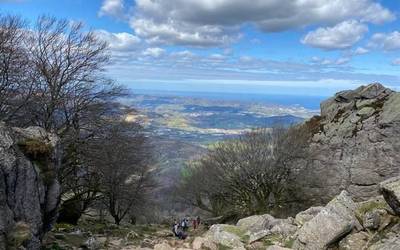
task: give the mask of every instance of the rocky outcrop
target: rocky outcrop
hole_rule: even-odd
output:
[[[59,201],[60,191],[60,186],[57,180],[57,174],[60,164],[60,155],[58,138],[37,127],[30,127],[25,129],[15,128],[9,128],[0,122],[0,249],[11,249],[23,246],[28,249],[40,249],[40,242],[45,232],[49,230],[56,218]]]
[[[400,93],[395,92],[379,84],[373,84],[366,86],[362,86],[354,90],[339,92],[333,97],[321,103],[321,116],[313,118],[310,122],[306,122],[304,126],[310,126],[311,121],[318,131],[313,131],[310,147],[310,160],[307,168],[298,180],[303,190],[301,199],[309,201],[307,205],[325,204],[342,190],[347,190],[355,201],[365,200],[378,194],[377,186],[381,181],[400,174]]]
[[[354,202],[347,191],[343,191],[324,207],[312,207],[298,214],[295,219],[278,219],[267,214],[248,217],[240,220],[236,226],[230,225],[217,225],[218,230],[212,229],[205,235],[214,234],[209,240],[226,248],[233,249],[243,246],[247,249],[284,249],[307,250],[325,250],[329,249],[348,250],[363,249],[367,250],[388,249],[400,249],[400,218],[391,208],[388,204],[394,198],[378,196],[362,202]],[[249,235],[264,235],[254,241],[249,241]],[[380,187],[387,186],[398,178],[380,183]],[[273,230],[280,225],[285,225],[289,230]],[[229,240],[225,236],[232,233],[236,235]],[[234,240],[241,243],[231,245]]]
[[[304,224],[302,228],[298,231],[298,235],[294,245],[294,249],[308,249],[312,250],[325,249],[330,245],[336,242],[340,238],[349,233],[352,229],[360,224],[355,217],[356,205],[346,191],[344,191],[334,199],[312,219]]]

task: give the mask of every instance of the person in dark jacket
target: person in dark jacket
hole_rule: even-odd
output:
[[[176,237],[182,240],[183,240],[187,238],[187,235],[183,232],[181,227],[178,222],[179,221],[175,221],[173,226],[172,231],[175,236]]]

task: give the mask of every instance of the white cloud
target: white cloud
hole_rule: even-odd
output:
[[[136,0],[135,10],[130,23],[136,33],[154,43],[165,44],[174,44],[200,46],[221,46],[234,41],[238,38],[237,34],[243,24],[249,23],[266,32],[280,31],[304,27],[310,25],[333,25],[351,19],[367,23],[382,23],[396,18],[392,12],[373,0],[337,0],[333,1],[311,0],[254,0],[250,2],[246,0],[168,0]]]
[[[312,57],[311,60],[312,63],[315,64],[323,66],[338,66],[347,64],[352,59],[349,57],[341,57],[337,59],[331,59],[316,57]]]
[[[211,55],[208,57],[212,60],[218,61],[222,61],[228,58],[224,55],[222,55],[220,54],[216,53]]]
[[[208,25],[196,27],[195,26],[183,23],[176,25],[174,21],[170,20],[165,23],[158,23],[153,20],[144,18],[138,18],[136,19],[132,19],[130,23],[131,27],[135,30],[135,33],[142,37],[147,38],[147,42],[151,44],[174,44],[187,45],[197,47],[206,47],[224,45],[232,42],[238,39],[239,35],[231,33],[221,27]]]
[[[138,37],[134,35],[128,33],[122,32],[124,33],[111,33],[107,31],[103,30],[97,30],[95,32],[97,36],[109,43],[109,46],[111,50],[116,51],[129,51],[136,50],[139,46],[141,39]]]
[[[390,33],[376,33],[372,36],[371,40],[368,45],[372,48],[378,48],[382,49],[386,51],[399,50],[400,48],[400,32],[398,31],[394,31]]]
[[[117,18],[121,18],[123,16],[124,10],[124,5],[123,0],[103,0],[102,6],[101,7],[98,13],[100,17],[101,16],[112,16]]]
[[[177,57],[181,57],[190,58],[197,56],[194,53],[188,50],[183,50],[185,51],[180,51],[171,53],[171,56]]]
[[[355,20],[348,20],[340,23],[332,27],[323,28],[319,28],[314,31],[309,32],[301,41],[302,43],[313,47],[325,49],[329,50],[334,49],[347,49],[359,41],[368,30],[367,26]]]
[[[359,47],[355,49],[352,53],[354,55],[361,55],[369,53],[369,50],[365,48],[361,47]]]
[[[158,58],[165,54],[165,50],[161,48],[155,47],[151,48],[147,48],[142,54],[145,56],[149,56],[154,58]]]

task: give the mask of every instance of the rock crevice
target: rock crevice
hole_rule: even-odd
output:
[[[0,249],[10,249],[22,246],[28,249],[40,249],[40,242],[45,233],[50,229],[56,218],[60,195],[60,186],[57,177],[60,165],[60,148],[58,138],[38,127],[30,127],[25,129],[8,127],[4,124],[0,123]]]

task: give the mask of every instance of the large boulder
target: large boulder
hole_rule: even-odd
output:
[[[346,191],[343,191],[342,193],[330,202],[311,220],[305,223],[303,227],[299,229],[298,234],[293,246],[296,249],[318,250],[325,249],[350,232],[358,223],[356,217],[355,218],[356,205]]]
[[[207,241],[211,241],[216,244],[231,248],[238,249],[245,249],[244,247],[248,240],[248,236],[246,235],[246,231],[237,226],[222,224],[216,224],[211,226],[208,232],[204,236]]]
[[[60,195],[60,186],[57,180],[57,175],[60,165],[60,158],[59,141],[57,137],[49,133],[38,127],[30,127],[25,129],[17,128],[10,128],[0,122],[0,249],[17,248],[22,246],[28,249],[40,249],[40,242],[45,233],[50,229],[56,218]]]
[[[350,234],[340,241],[339,246],[339,250],[350,250],[361,249],[365,249],[368,243],[369,237],[368,233],[364,232],[357,232],[359,233]]]
[[[216,250],[218,249],[215,243],[203,237],[196,237],[192,243],[192,248],[195,250],[207,249],[212,250]]]
[[[285,238],[292,235],[296,232],[298,228],[294,223],[294,219],[290,218],[286,219],[281,219],[275,218],[267,213],[263,215],[256,215],[244,218],[238,221],[236,225],[238,227],[245,231],[247,236],[249,237],[248,242],[251,243],[259,240],[269,235],[276,235],[282,238]]]
[[[272,226],[276,224],[276,219],[272,216],[268,214],[263,214],[265,215],[256,215],[244,218],[239,220],[236,225],[237,226],[249,231],[254,232],[256,232],[264,230],[268,230],[272,228]]]
[[[325,204],[343,190],[347,190],[355,201],[362,201],[378,195],[378,184],[384,180],[398,175],[400,171],[400,94],[389,89],[380,84],[375,83],[352,90],[340,92],[333,97],[321,103],[321,116],[313,119],[312,127],[318,130],[311,129],[311,122],[304,122],[304,128],[310,127],[311,139],[309,146],[310,155],[308,165],[303,162],[295,163],[300,170],[305,165],[304,174],[299,175],[297,181],[302,188],[301,197],[306,206],[301,207],[297,206],[298,210],[314,205],[321,205]]]
[[[295,222],[298,226],[302,226],[303,225],[307,222],[314,218],[323,208],[322,206],[318,206],[316,207],[311,207],[304,211],[298,213],[295,217]]]
[[[381,183],[380,184],[379,189],[386,201],[393,210],[397,215],[400,215],[400,176],[396,177],[394,177],[385,181]]]
[[[398,235],[394,235],[388,239],[385,239],[378,242],[369,247],[369,250],[396,250],[400,249],[400,238]]]

